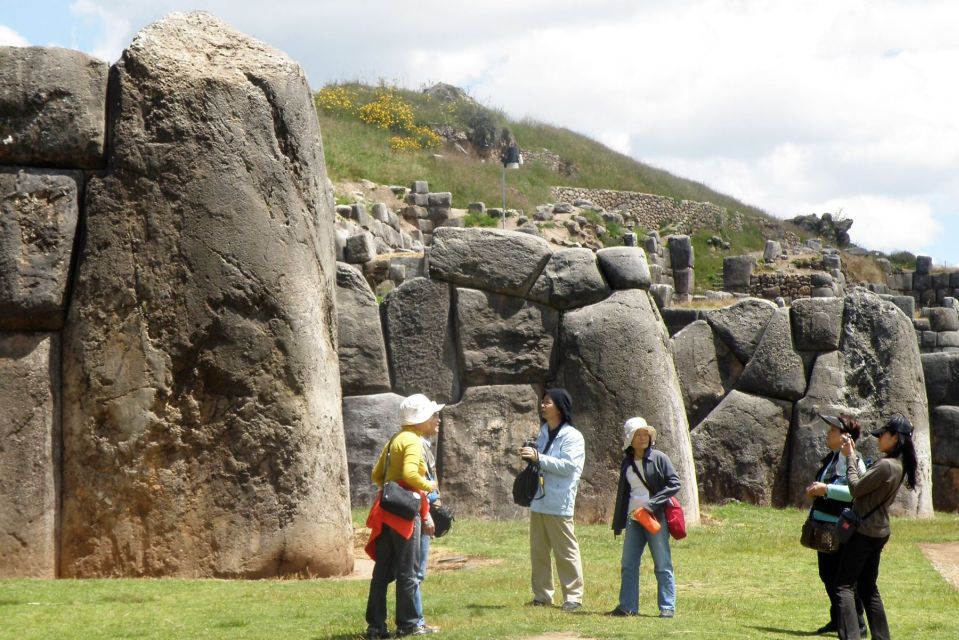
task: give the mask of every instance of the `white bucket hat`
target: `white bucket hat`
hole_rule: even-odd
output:
[[[400,405],[400,419],[403,426],[420,424],[427,421],[431,416],[444,408],[445,404],[438,404],[430,400],[424,394],[414,394],[404,399]]]
[[[624,425],[624,432],[623,449],[625,450],[631,446],[633,438],[636,432],[640,430],[646,430],[649,434],[651,444],[655,443],[657,433],[655,428],[648,425],[644,418],[640,417],[633,417],[626,421]]]

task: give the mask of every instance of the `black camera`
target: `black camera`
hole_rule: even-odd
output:
[[[526,438],[528,439],[524,440],[523,447],[536,448],[536,443],[535,439],[530,438]]]

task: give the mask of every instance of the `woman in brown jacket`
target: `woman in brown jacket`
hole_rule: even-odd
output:
[[[842,549],[836,581],[840,604],[839,637],[843,640],[861,640],[855,604],[855,589],[861,598],[874,640],[890,640],[890,634],[882,600],[876,584],[882,550],[890,536],[888,508],[895,498],[901,484],[904,480],[910,490],[915,488],[917,460],[912,438],[913,427],[905,417],[896,414],[883,427],[870,433],[879,439],[879,450],[885,455],[865,473],[860,474],[854,440],[847,434],[843,435],[842,453],[847,457],[847,481],[854,500],[853,509],[862,520],[856,531]]]

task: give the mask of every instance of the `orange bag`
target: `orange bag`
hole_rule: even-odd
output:
[[[632,513],[632,518],[638,522],[650,533],[654,535],[660,531],[661,525],[656,517],[653,516],[649,511],[644,508],[638,508]]]

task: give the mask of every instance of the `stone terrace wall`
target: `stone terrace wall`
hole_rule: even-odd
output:
[[[651,194],[635,192],[558,186],[550,188],[550,197],[556,202],[574,203],[578,200],[587,200],[607,210],[618,210],[632,215],[640,225],[648,229],[659,229],[671,223],[687,233],[703,227],[742,229],[743,219],[741,214],[710,203],[682,200]]]

